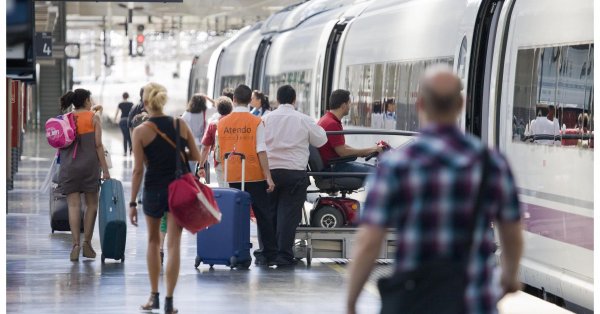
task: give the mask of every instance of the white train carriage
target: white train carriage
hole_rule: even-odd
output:
[[[454,0],[403,1],[376,0],[372,1],[335,1],[325,5],[323,1],[311,1],[278,13],[267,20],[258,32],[228,42],[246,49],[232,49],[228,59],[241,62],[214,62],[214,86],[222,87],[224,75],[245,75],[243,82],[270,95],[273,104],[276,87],[289,83],[297,89],[299,110],[317,119],[327,110],[327,97],[334,88],[350,89],[352,96],[351,112],[343,121],[347,128],[417,131],[419,127],[415,105],[419,77],[427,66],[441,62],[451,64],[463,81],[466,103],[459,124],[465,131],[479,136],[491,146],[496,146],[508,156],[516,178],[524,211],[525,253],[521,264],[520,277],[524,283],[577,308],[578,312],[593,309],[593,17],[593,1],[546,0],[543,5],[533,0],[478,1]],[[531,122],[546,114],[550,105],[554,106],[561,131],[549,145],[531,139]],[[358,146],[372,145],[381,138],[373,136],[347,136],[347,143]],[[395,137],[386,139],[396,147],[409,138]],[[225,69],[233,64],[239,69],[235,72]]]

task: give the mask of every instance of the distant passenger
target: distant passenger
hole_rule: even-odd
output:
[[[232,88],[228,87],[227,87],[223,89],[221,95],[229,98],[233,101],[234,94],[234,90]]]
[[[275,237],[275,213],[269,209],[269,193],[273,191],[275,187],[270,173],[265,142],[265,135],[264,124],[260,118],[253,115],[249,112],[248,107],[252,92],[248,86],[240,85],[235,89],[233,98],[234,104],[233,111],[219,121],[217,127],[219,151],[219,159],[224,168],[224,154],[231,152],[241,153],[245,155],[245,189],[252,197],[252,208],[256,217],[258,230],[259,240],[262,244],[262,251],[267,260],[274,260],[277,253],[277,245]],[[228,162],[227,176],[225,179],[231,188],[241,189],[242,170],[240,157],[232,157]]]
[[[530,126],[531,133],[534,137],[534,143],[549,145],[560,145],[560,139],[543,138],[535,137],[540,135],[542,136],[551,137],[555,136],[560,135],[560,126],[558,120],[555,116],[556,111],[555,106],[549,104],[548,109],[548,113],[546,117],[540,116],[531,122],[531,128]]]
[[[397,107],[395,101],[394,103],[394,99],[390,98],[385,101],[385,107],[384,124],[384,128],[388,130],[395,130],[396,128],[396,120],[397,122],[396,113],[396,109]]]
[[[354,148],[346,144],[344,135],[328,135],[328,142],[323,146],[318,148],[325,167],[329,167],[331,159],[342,157],[351,156],[365,157],[375,152],[382,153],[383,147],[378,145],[369,148],[361,149]],[[339,89],[331,93],[329,104],[329,110],[317,123],[326,131],[343,131],[341,119],[349,113],[350,107],[350,94],[348,91]],[[336,165],[333,170],[337,172],[357,172],[364,173],[374,171],[374,167],[370,164],[358,162],[347,162]]]
[[[296,92],[289,84],[278,88],[277,95],[278,108],[263,118],[265,125],[265,134],[269,164],[275,187],[269,198],[271,211],[276,212],[276,231],[278,252],[275,260],[257,260],[258,263],[273,264],[279,267],[291,266],[295,264],[293,249],[297,227],[301,220],[303,207],[307,194],[307,188],[310,184],[306,169],[309,157],[309,145],[320,147],[327,143],[327,137],[324,130],[315,123],[313,119],[306,115],[297,111],[295,107],[296,97]]]
[[[421,81],[416,105],[423,128],[415,141],[398,150],[387,153],[379,163],[377,172],[369,178],[368,191],[364,210],[363,223],[358,234],[350,271],[349,292],[347,302],[347,313],[355,313],[356,302],[378,256],[388,228],[396,227],[397,237],[395,274],[381,282],[382,301],[388,313],[497,313],[496,303],[505,294],[519,290],[518,271],[523,245],[517,189],[507,161],[499,152],[490,150],[475,137],[464,134],[457,126],[457,119],[462,111],[461,81],[448,66],[434,65],[426,71]],[[495,276],[494,233],[489,225],[494,220],[502,248],[502,272],[499,278]]]
[[[165,313],[178,313],[173,306],[173,295],[179,274],[180,262],[180,244],[182,229],[175,220],[170,217],[168,199],[168,186],[175,179],[176,163],[176,152],[174,147],[154,130],[151,124],[168,137],[174,143],[179,136],[182,141],[182,152],[188,147],[190,159],[199,160],[200,154],[195,144],[193,135],[186,123],[165,115],[163,109],[167,101],[167,91],[163,86],[156,83],[150,83],[144,87],[143,98],[144,104],[149,116],[148,121],[135,128],[133,134],[134,166],[133,170],[129,217],[131,222],[134,226],[138,226],[138,218],[136,197],[145,171],[143,206],[148,232],[148,245],[146,257],[151,287],[151,294],[147,303],[141,306],[141,310],[150,311],[159,309],[159,300],[158,285],[160,273],[160,235],[159,231],[162,217],[166,212],[168,233],[167,244],[166,288]],[[176,121],[179,121],[180,133],[176,132]],[[186,165],[184,160],[182,166]]]
[[[205,130],[207,125],[207,110],[206,99],[201,95],[197,94],[193,95],[189,102],[186,110],[181,117],[183,121],[185,121],[192,131],[196,145],[200,150],[201,141],[204,135]],[[195,171],[197,162],[195,161],[190,161],[189,166],[191,171]]]
[[[221,96],[214,101],[219,115],[218,120],[210,122],[206,130],[202,139],[202,144],[200,165],[198,176],[205,177],[208,175],[205,170],[204,166],[208,158],[210,151],[214,150],[213,164],[216,173],[217,181],[219,187],[226,187],[228,186],[223,176],[223,170],[220,165],[221,161],[219,158],[220,152],[218,144],[217,124],[220,119],[230,114],[233,108],[231,100],[225,96]]]
[[[69,222],[72,235],[73,246],[70,256],[70,261],[78,261],[80,250],[81,193],[84,193],[87,208],[85,212],[84,227],[83,256],[89,258],[95,258],[96,254],[91,244],[98,206],[98,196],[100,177],[100,169],[102,169],[102,180],[108,180],[110,176],[102,142],[102,128],[100,116],[92,111],[91,93],[84,89],[77,89],[64,94],[60,100],[62,111],[67,111],[73,104],[77,135],[76,142],[66,148],[60,150],[60,167],[58,187],[61,192],[67,196],[69,215]]]
[[[139,94],[140,98],[140,99],[139,103],[133,107],[129,113],[128,118],[128,126],[131,130],[139,124],[135,123],[136,122],[141,122],[139,121],[133,121],[136,120],[141,120],[139,115],[146,112],[144,107],[143,98],[143,93],[144,89],[142,87]],[[138,117],[137,119],[135,118]]]
[[[130,95],[126,92],[122,94],[123,101],[118,105],[114,120],[118,122],[120,128],[123,136],[124,155],[125,157],[127,153],[131,154],[132,150],[131,136],[130,131],[128,125],[128,118],[134,104],[128,101],[129,96]],[[121,119],[118,118],[120,112],[121,114]]]
[[[252,108],[251,113],[256,116],[261,117],[265,115],[266,113],[270,112],[270,106],[269,102],[268,97],[261,92],[257,90],[255,90],[252,94],[251,102],[250,104]]]

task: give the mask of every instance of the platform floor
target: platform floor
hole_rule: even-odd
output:
[[[25,138],[25,149],[16,178],[14,190],[8,192],[7,227],[7,312],[13,313],[139,313],[138,306],[145,302],[150,292],[145,261],[146,243],[145,219],[141,219],[138,229],[128,224],[126,259],[124,264],[110,260],[103,265],[98,257],[94,260],[80,258],[79,262],[69,262],[71,243],[69,232],[51,233],[48,210],[49,198],[48,193],[40,193],[39,188],[46,175],[54,153],[41,133],[29,133]],[[185,231],[182,241],[181,271],[175,295],[175,305],[184,313],[344,313],[345,277],[346,261],[326,259],[314,259],[311,268],[301,263],[293,269],[283,270],[252,267],[246,271],[231,270],[225,267],[216,267],[211,271],[207,265],[201,265],[197,270],[193,266],[196,253],[195,237]],[[121,136],[115,129],[104,133],[104,142],[111,150],[113,166],[110,176],[123,181],[127,197],[130,191],[132,158],[122,156]],[[565,311],[526,294],[520,294],[504,300],[500,307],[503,313],[530,313],[534,310],[541,313],[565,313]],[[392,266],[384,264],[377,266],[360,299],[359,313],[377,313],[379,308],[379,300],[375,285],[377,278],[390,272]],[[93,244],[99,256],[100,250],[98,231],[96,226]],[[252,242],[257,246],[254,225],[252,226]],[[160,293],[164,297],[164,281],[161,277]]]

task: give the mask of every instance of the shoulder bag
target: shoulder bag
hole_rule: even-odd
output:
[[[182,162],[186,160],[181,150],[180,135],[180,122],[178,118],[176,121],[176,144],[165,134],[159,130],[155,124],[149,121],[144,123],[151,128],[166,141],[175,148],[176,160],[176,179],[168,185],[168,202],[170,212],[178,224],[193,234],[221,221],[221,215],[213,193],[211,188],[199,182],[189,170],[184,171],[182,167]]]

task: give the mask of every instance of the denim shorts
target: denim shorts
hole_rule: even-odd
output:
[[[143,198],[142,200],[143,204],[143,210],[146,215],[151,217],[161,219],[165,213],[169,211],[168,204],[168,189],[160,190],[148,190],[144,189]]]

